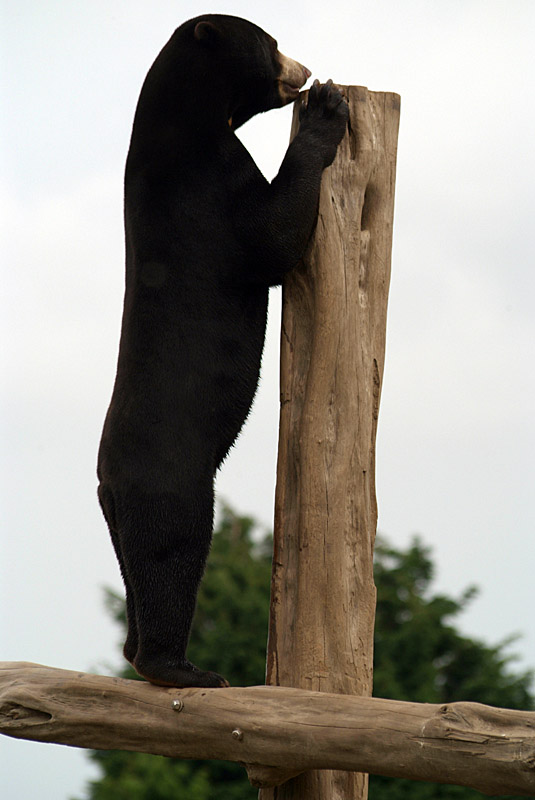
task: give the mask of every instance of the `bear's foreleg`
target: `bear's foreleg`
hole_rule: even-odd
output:
[[[329,81],[322,86],[316,81],[309,92],[308,105],[301,107],[299,131],[289,146],[277,176],[269,184],[251,169],[250,180],[245,190],[240,186],[240,201],[235,201],[244,249],[250,252],[247,279],[267,285],[278,285],[289,270],[296,266],[303,255],[317,217],[319,195],[323,170],[333,162],[338,146],[347,128],[349,108],[340,91]]]

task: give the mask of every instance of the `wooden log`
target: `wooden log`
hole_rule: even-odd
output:
[[[273,685],[366,696],[371,695],[375,598],[372,561],[377,519],[375,488],[375,441],[384,362],[387,305],[390,271],[397,139],[400,101],[397,94],[368,91],[365,87],[340,86],[349,103],[350,123],[333,164],[323,175],[316,229],[301,266],[286,277],[283,287],[283,312],[281,346],[281,399],[270,623],[266,683]],[[277,800],[353,800],[367,796],[367,776],[320,773],[301,776],[276,792]],[[274,792],[260,792],[261,800],[272,800]],[[292,135],[299,128],[296,107]]]
[[[12,737],[88,748],[132,750],[178,758],[223,759],[244,763],[256,784],[278,777],[281,781],[302,770],[357,770],[371,773],[467,786],[485,793],[535,797],[535,713],[499,709],[472,703],[457,703],[441,706],[323,693],[280,687],[260,687],[217,689],[168,689],[143,682],[88,674],[25,663],[0,662],[0,732]]]

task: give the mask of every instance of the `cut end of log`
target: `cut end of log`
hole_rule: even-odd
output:
[[[273,767],[255,764],[244,764],[245,768],[247,772],[249,780],[252,786],[256,788],[270,788],[281,785],[297,775],[301,774],[301,770],[297,771],[293,770],[282,769],[278,767]]]

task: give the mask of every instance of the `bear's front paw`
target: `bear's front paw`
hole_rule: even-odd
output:
[[[345,133],[349,116],[349,107],[340,90],[329,79],[324,85],[315,80],[308,94],[308,104],[300,108],[300,127],[304,130],[311,130],[318,135],[320,146],[323,151],[324,159],[324,167],[329,166],[334,159],[337,148]]]

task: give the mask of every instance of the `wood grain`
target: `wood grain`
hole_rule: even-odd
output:
[[[281,399],[270,625],[267,667],[267,684],[369,697],[372,690],[373,636],[376,599],[372,563],[377,520],[375,485],[375,442],[384,363],[387,303],[390,274],[397,139],[400,101],[396,94],[367,91],[364,87],[342,86],[350,108],[350,123],[333,165],[324,172],[316,228],[301,267],[288,275],[283,286],[283,312],[281,346]],[[366,776],[321,774],[301,776],[276,792],[261,792],[261,800],[329,800],[366,798]],[[298,107],[294,114],[293,135],[298,129]]]
[[[488,793],[535,797],[535,712],[520,712],[469,703],[456,703],[445,706],[336,695],[279,687],[262,687],[211,689],[168,689],[143,682],[88,674],[25,663],[0,662],[0,732],[12,737],[98,749],[123,749],[189,759],[224,759],[244,763],[256,785],[283,781],[300,770],[356,770],[399,777],[464,785]]]

